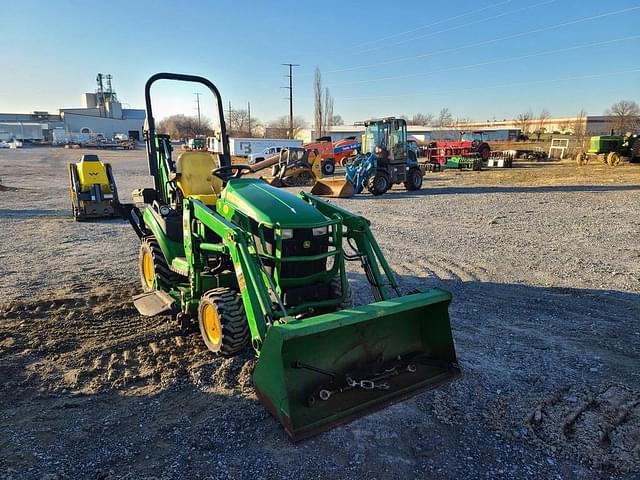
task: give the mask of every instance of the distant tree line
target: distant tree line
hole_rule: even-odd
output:
[[[260,137],[287,138],[289,127],[289,117],[285,115],[264,123],[257,118],[250,117],[247,109],[232,110],[226,121],[229,135],[236,137]],[[329,134],[333,126],[345,124],[342,117],[333,112],[333,98],[328,88],[323,89],[320,70],[316,68],[316,75],[314,79],[314,127],[317,137]],[[157,125],[157,132],[168,134],[174,139],[192,138],[198,136],[209,136],[213,134],[213,122],[209,119],[179,114],[163,118]],[[637,132],[640,128],[640,107],[637,102],[630,100],[620,100],[609,107],[604,114],[613,117],[612,126],[615,133]],[[419,112],[410,117],[403,116],[408,125],[434,127],[442,129],[459,129],[471,121],[465,118],[455,117],[448,108],[442,108],[437,115]],[[538,138],[547,131],[546,123],[552,115],[544,107],[537,116],[531,109],[518,114],[514,120],[516,127],[526,135],[534,134]],[[574,119],[564,122],[560,127],[563,132],[571,132],[582,139],[585,135],[586,110],[581,110]],[[309,125],[303,117],[295,116],[293,120],[294,129],[293,136],[299,135]]]
[[[197,116],[189,116],[181,114],[176,114],[165,118],[159,121],[156,127],[157,132],[163,134],[168,134],[173,139],[193,138],[197,136],[209,136],[213,134],[212,122],[206,118],[202,118],[199,120]]]

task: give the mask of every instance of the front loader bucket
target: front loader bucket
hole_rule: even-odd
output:
[[[279,177],[275,177],[261,176],[263,177],[259,177],[270,185],[276,187],[283,187],[284,185],[280,178]]]
[[[339,198],[351,198],[354,194],[354,187],[352,183],[344,178],[340,179],[331,179],[323,178],[317,180],[310,193],[319,196],[323,196]]]
[[[415,394],[422,390],[435,387],[460,375],[453,343],[448,314],[448,307],[451,297],[450,293],[440,289],[431,289],[419,293],[327,314],[271,326],[267,332],[253,376],[255,388],[261,401],[282,424],[293,440],[299,440],[353,419]]]

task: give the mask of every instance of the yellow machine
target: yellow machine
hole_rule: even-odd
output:
[[[83,155],[80,162],[69,164],[70,191],[73,217],[76,221],[99,218],[121,216],[117,210],[118,200],[116,185],[110,164],[101,162],[97,155]]]

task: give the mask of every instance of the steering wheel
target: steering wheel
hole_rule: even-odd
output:
[[[230,177],[223,172],[236,172],[229,176],[235,178],[239,178],[242,176],[242,172],[247,171],[252,172],[253,170],[251,166],[246,164],[232,164],[234,165],[222,166],[213,170],[212,170],[211,174],[216,176],[226,181]]]

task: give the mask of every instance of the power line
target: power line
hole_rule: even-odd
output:
[[[551,30],[610,16],[628,12],[640,9],[640,5],[615,11],[611,11],[596,15],[582,18],[553,25],[539,28],[502,37],[496,38],[462,46],[429,52],[421,54],[393,59],[386,61],[369,64],[343,68],[325,71],[325,73],[337,73],[369,68],[397,63],[420,58],[424,58],[442,53],[447,53],[464,49],[495,43],[502,41]]]
[[[351,48],[357,48],[382,41],[418,31],[438,25],[453,20],[467,16],[512,2],[512,0],[506,0],[483,7],[450,17],[416,28],[383,37],[378,38],[374,40],[362,43]]]
[[[289,74],[284,76],[289,77],[289,83],[288,87],[281,87],[289,90],[289,138],[293,139],[294,135],[293,134],[293,80],[292,82],[293,76],[293,67],[297,67],[301,65],[289,63],[283,63],[282,66],[288,66],[289,70]]]
[[[428,72],[423,72],[384,77],[347,82],[343,82],[331,84],[328,86],[336,86],[362,84],[424,76],[431,76],[436,74],[445,72],[472,68],[525,59],[540,56],[559,53],[586,48],[611,44],[628,40],[640,39],[640,35],[624,37],[603,41],[584,44],[568,47],[505,58],[476,63],[436,69]]]
[[[359,53],[364,53],[384,48],[392,47],[407,43],[412,42],[418,39],[441,34],[456,30],[499,18],[516,13],[517,13],[553,3],[559,0],[546,0],[536,4],[530,5],[513,10],[488,17],[457,25],[441,30],[417,36],[386,45],[375,47],[365,50]]]
[[[426,92],[418,92],[407,94],[400,94],[378,95],[368,96],[346,97],[335,97],[344,100],[358,100],[386,98],[412,97],[454,92],[457,93],[464,91],[482,90],[518,86],[558,82],[563,81],[577,80],[597,78],[640,72],[640,66],[632,69],[598,74],[592,74],[577,76],[562,77],[553,79],[530,81],[508,83],[504,84],[452,89]]]

